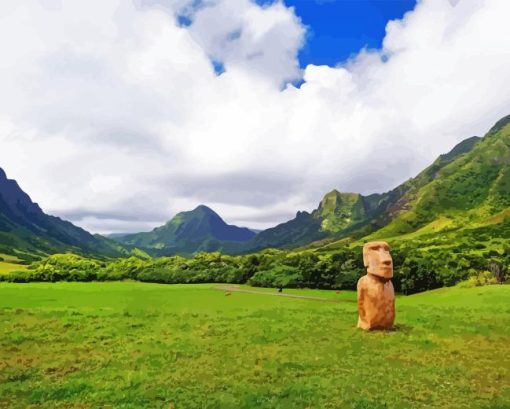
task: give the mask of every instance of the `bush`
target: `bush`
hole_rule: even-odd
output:
[[[296,287],[298,283],[302,282],[303,278],[298,268],[284,265],[275,265],[272,269],[258,272],[250,279],[248,283],[253,286],[264,287],[274,287],[278,288],[291,287]]]
[[[0,281],[16,283],[25,283],[35,281],[40,281],[42,280],[37,280],[33,273],[29,271],[14,271],[4,274],[0,274]]]
[[[498,284],[498,281],[491,271],[482,271],[476,273],[468,278],[468,279],[459,283],[458,286],[464,288],[468,288],[489,285]]]
[[[327,289],[356,289],[357,280],[365,274],[361,247],[350,248],[346,246],[332,250],[317,249],[313,250],[291,251],[271,249],[248,255],[234,256],[225,255],[218,252],[195,254],[191,259],[180,256],[149,258],[146,253],[133,251],[131,257],[104,261],[72,254],[56,254],[32,263],[28,271],[0,276],[0,280],[21,282],[34,281],[77,281],[134,279],[141,281],[163,283],[248,283],[255,286],[280,287],[303,287]],[[433,236],[424,241],[408,241],[392,246],[394,269],[393,283],[396,290],[408,294],[456,284],[482,272],[489,271],[503,283],[509,276],[510,254],[504,240],[492,247],[490,243],[484,252],[477,251],[478,237],[466,235],[455,241],[454,246],[446,235]],[[468,285],[480,285],[488,280],[483,274],[480,278],[470,278]]]
[[[72,254],[56,254],[34,263],[30,266],[26,276],[34,281],[91,281],[97,279],[97,274],[103,265],[99,261]]]

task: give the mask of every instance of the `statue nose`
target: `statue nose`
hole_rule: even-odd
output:
[[[385,265],[389,266],[393,263],[392,262],[391,258],[387,258],[385,259],[381,262]]]

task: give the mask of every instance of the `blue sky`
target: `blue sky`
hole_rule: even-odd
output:
[[[344,61],[364,47],[373,48],[380,48],[385,34],[385,26],[389,20],[399,19],[408,11],[412,10],[416,4],[416,0],[285,0],[285,4],[295,8],[295,12],[308,28],[306,47],[300,50],[299,57],[300,64],[303,68],[310,64],[334,66]],[[273,2],[270,0],[260,0],[259,3],[267,4]]]

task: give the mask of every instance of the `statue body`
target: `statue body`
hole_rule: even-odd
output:
[[[359,279],[357,286],[357,297],[359,316],[358,323],[358,327],[365,330],[380,329],[392,329],[395,316],[395,298],[393,285],[391,279],[393,276],[393,266],[388,244],[385,242],[380,241],[367,243],[363,246],[363,258],[365,267],[367,267],[367,274]]]

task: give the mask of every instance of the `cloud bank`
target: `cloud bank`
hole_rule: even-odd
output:
[[[510,30],[507,25],[510,3],[506,0],[423,0],[401,20],[388,22],[382,50],[362,50],[350,60],[335,67],[310,65],[301,71],[296,55],[305,42],[306,29],[292,10],[279,1],[263,7],[248,0],[138,0],[134,1],[8,0],[0,3],[0,165],[49,213],[62,216],[93,232],[129,232],[152,229],[179,212],[203,203],[217,210],[228,222],[262,229],[291,218],[297,210],[313,210],[324,193],[332,189],[369,193],[386,191],[412,176],[459,141],[473,135],[482,135],[496,120],[510,112]],[[220,76],[214,65],[225,68]],[[291,84],[304,80],[299,88]]]

